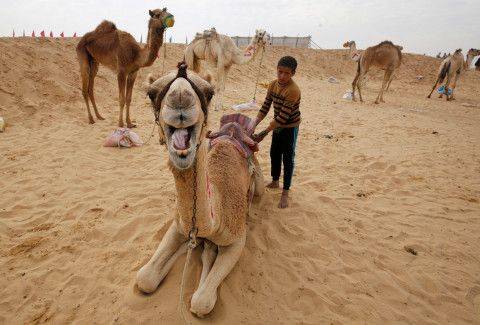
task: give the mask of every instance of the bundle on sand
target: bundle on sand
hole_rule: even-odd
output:
[[[137,147],[142,145],[143,143],[139,136],[134,132],[127,128],[118,128],[109,136],[107,138],[104,143],[104,147],[127,147],[125,148],[133,147]]]

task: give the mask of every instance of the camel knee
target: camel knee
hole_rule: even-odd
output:
[[[190,311],[199,317],[202,318],[209,314],[213,309],[216,303],[217,299],[216,287],[213,292],[209,292],[205,290],[200,289],[195,292],[192,297]]]
[[[136,282],[137,286],[142,292],[147,293],[151,293],[155,291],[159,283],[157,274],[153,266],[149,263],[146,263],[137,273],[136,278]]]

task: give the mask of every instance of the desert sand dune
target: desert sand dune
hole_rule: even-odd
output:
[[[480,323],[480,73],[469,71],[460,79],[455,102],[426,98],[441,60],[407,53],[383,105],[372,105],[380,86],[382,72],[372,72],[364,92],[365,105],[340,99],[350,86],[356,68],[345,50],[304,50],[268,47],[260,80],[264,83],[274,78],[276,61],[286,53],[296,56],[300,64],[296,79],[302,91],[302,114],[291,207],[283,211],[275,208],[281,191],[268,191],[262,204],[254,205],[248,223],[247,245],[238,264],[220,287],[218,303],[210,317],[193,323],[236,324],[271,324],[368,323],[457,324]],[[144,147],[123,150],[102,147],[105,137],[116,127],[118,112],[116,80],[112,72],[100,67],[95,88],[97,103],[106,120],[89,125],[81,93],[75,50],[76,39],[0,39],[0,114],[7,122],[6,132],[0,134],[0,324],[38,323],[119,324],[146,323],[181,324],[178,306],[183,258],[179,260],[154,295],[142,295],[134,287],[135,273],[154,252],[168,225],[175,196],[172,177],[167,168],[167,155],[156,136]],[[133,91],[132,112],[144,141],[152,131],[153,115],[142,85],[148,73],[161,73],[161,58],[151,68],[141,70]],[[225,105],[251,100],[257,65],[234,66],[227,81]],[[186,292],[190,296],[201,271],[199,252],[195,250]],[[166,66],[171,70],[182,57],[184,46],[168,44]],[[269,140],[264,141],[259,157],[266,178],[269,174]],[[211,128],[215,128],[222,113],[211,110]],[[338,84],[328,83],[329,76],[336,76]],[[266,94],[262,87],[259,98]]]

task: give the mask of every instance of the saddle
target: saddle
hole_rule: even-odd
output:
[[[215,27],[213,27],[209,30],[204,30],[202,33],[198,32],[196,34],[194,40],[203,39],[210,40],[217,37],[217,35],[218,35],[216,30]]]
[[[230,114],[222,116],[220,120],[220,129],[216,132],[209,131],[206,138],[210,139],[209,148],[211,148],[221,141],[227,141],[231,142],[244,158],[249,159],[253,154],[259,150],[258,143],[251,139],[251,134],[248,134],[246,130],[251,121],[249,117],[245,115],[237,113],[238,114]]]

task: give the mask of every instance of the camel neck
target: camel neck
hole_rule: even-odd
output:
[[[156,31],[150,28],[148,32],[147,43],[143,50],[144,54],[143,66],[151,66],[154,62],[158,56],[158,52],[163,43],[163,37],[164,31]]]
[[[260,51],[263,51],[263,47],[257,47],[252,43],[247,46],[247,47],[245,51],[243,51],[238,48],[237,47],[235,52],[234,59],[234,63],[240,65],[249,63],[254,60]],[[251,55],[249,55],[249,48],[251,48]]]
[[[194,210],[194,201],[196,201],[195,211],[196,225],[198,228],[198,237],[206,237],[213,233],[215,226],[214,220],[211,215],[209,198],[207,192],[207,186],[206,163],[208,148],[205,138],[197,150],[196,161],[192,167],[186,170],[179,170],[172,166],[171,169],[174,176],[177,195],[176,202],[176,218],[180,229],[187,235],[191,228],[192,224],[192,218]]]

